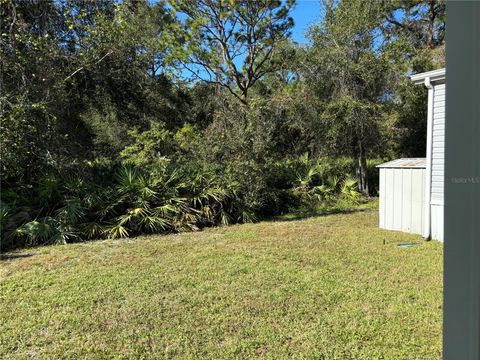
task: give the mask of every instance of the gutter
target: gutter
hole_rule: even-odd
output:
[[[427,72],[411,75],[410,78],[414,83],[414,84],[419,85],[424,84],[424,80],[428,77],[428,79],[429,77],[431,82],[434,82],[445,79],[445,68],[440,68],[442,69],[439,69]]]
[[[432,159],[432,146],[433,138],[432,140],[433,130],[433,107],[434,89],[431,80],[430,75],[424,79],[424,84],[428,90],[428,98],[427,121],[427,134],[426,157],[426,175],[425,198],[424,221],[424,230],[423,237],[425,240],[429,240],[431,236],[431,190]]]

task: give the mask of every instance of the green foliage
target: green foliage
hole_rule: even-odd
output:
[[[295,0],[280,1],[276,0],[238,1],[177,0],[172,2],[172,6],[185,16],[185,27],[189,30],[186,35],[188,39],[187,46],[187,56],[184,67],[195,78],[221,86],[243,103],[247,105],[249,91],[265,74],[277,72],[284,67],[281,57],[275,56],[283,43],[289,36],[294,21],[288,14],[295,4]]]
[[[24,181],[50,162],[54,161],[49,151],[50,146],[55,145],[52,140],[55,123],[55,118],[48,110],[43,102],[35,103],[28,103],[28,100],[23,97],[17,97],[14,99],[8,99],[2,96],[0,99],[0,113],[1,117],[0,126],[0,148],[1,158],[0,177],[4,182],[17,181]]]
[[[120,155],[125,161],[127,163],[133,164],[138,166],[161,163],[168,160],[165,156],[170,156],[175,150],[176,145],[173,138],[173,133],[156,123],[151,123],[151,126],[149,130],[140,133],[137,129],[131,130],[128,133],[134,140],[133,144],[124,148],[120,153]]]
[[[329,159],[310,159],[306,154],[297,159],[259,164],[252,161],[234,161],[224,165],[193,161],[179,163],[165,158],[112,167],[102,176],[101,164],[92,164],[84,170],[90,172],[92,181],[86,181],[87,177],[75,175],[61,177],[54,173],[47,174],[37,186],[39,206],[22,198],[22,193],[29,194],[29,190],[20,189],[10,197],[9,202],[2,202],[1,215],[3,247],[29,246],[41,244],[61,244],[97,238],[113,238],[133,236],[148,233],[164,233],[197,230],[209,226],[248,222],[293,211],[311,212],[320,206],[329,206],[340,200],[355,207],[361,199],[355,188],[356,184],[347,174],[352,173],[353,161]],[[33,207],[27,209],[24,203]]]
[[[385,117],[390,111],[388,97],[389,84],[393,77],[390,65],[377,38],[377,33],[382,23],[382,2],[371,3],[359,0],[329,3],[326,7],[325,21],[310,31],[314,43],[307,56],[307,61],[316,71],[312,73],[310,68],[306,68],[307,83],[324,101],[321,118],[323,133],[323,139],[332,153],[354,157],[359,190],[367,195],[369,191],[366,164],[367,157],[378,149],[384,147],[381,140],[388,132],[382,131]],[[318,81],[319,75],[326,81]]]
[[[92,134],[92,142],[96,152],[100,154],[115,155],[123,148],[125,143],[127,140],[127,128],[123,122],[119,119],[119,115],[114,107],[110,104],[104,104],[98,108],[90,108],[81,114],[80,118],[88,132]]]
[[[308,154],[304,154],[299,160],[296,173],[297,177],[296,185],[292,190],[293,194],[300,198],[300,212],[305,212],[314,213],[320,206],[327,207],[340,201],[353,207],[359,204],[361,196],[357,189],[357,182],[348,171],[339,176],[333,171],[325,172],[325,167],[321,163],[327,163],[329,159],[318,159],[312,160],[308,158]]]
[[[326,2],[324,18],[310,29],[311,44],[299,47],[290,40],[292,1],[113,1],[24,1],[2,0],[0,61],[2,65],[0,107],[0,179],[1,183],[0,232],[2,248],[83,241],[89,239],[134,236],[145,233],[168,233],[242,222],[251,222],[291,212],[311,213],[328,208],[350,208],[378,191],[377,163],[398,156],[423,156],[425,143],[425,91],[411,84],[405,74],[431,69],[442,64],[441,53],[444,46],[444,2],[368,2],[357,0]],[[185,65],[199,81],[187,82]],[[391,17],[397,11],[404,16]]]

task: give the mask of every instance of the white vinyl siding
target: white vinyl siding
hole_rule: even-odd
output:
[[[438,205],[432,204],[431,207],[431,238],[443,242],[443,232],[444,226],[443,222],[444,214],[443,216],[444,206],[442,205]]]
[[[432,144],[432,162],[431,193],[431,203],[434,204],[442,205],[444,200],[444,167],[445,145],[445,84],[436,84],[434,88],[433,117]]]

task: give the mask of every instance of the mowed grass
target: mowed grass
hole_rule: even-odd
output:
[[[422,242],[419,236],[380,230],[375,209],[348,214],[340,214],[295,221],[269,222],[210,229],[201,232],[167,236],[152,236],[126,240],[89,242],[58,247],[44,247],[13,253],[0,261],[0,358],[172,358],[176,357],[206,359],[235,358],[390,359],[436,359],[441,357],[442,287],[442,244],[435,242]],[[416,247],[398,248],[396,242],[417,241]]]

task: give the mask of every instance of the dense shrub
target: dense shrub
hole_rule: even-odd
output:
[[[376,196],[378,195],[379,187],[379,171],[377,167],[377,165],[379,165],[385,162],[386,162],[386,160],[380,159],[369,159],[367,162],[367,173],[370,190],[370,195],[372,196]]]
[[[263,164],[251,161],[235,161],[225,164],[208,162],[191,159],[179,162],[160,156],[154,162],[137,164],[112,162],[99,160],[84,164],[81,171],[77,168],[51,169],[45,172],[33,186],[10,188],[3,191],[0,209],[0,222],[3,248],[49,244],[61,244],[99,238],[116,238],[152,233],[163,233],[196,230],[206,227],[224,224],[250,222],[289,212],[312,212],[340,201],[347,202],[351,207],[360,200],[355,181],[351,176],[351,164],[348,160],[320,159],[310,159],[306,154],[299,158],[281,161],[268,161]]]

